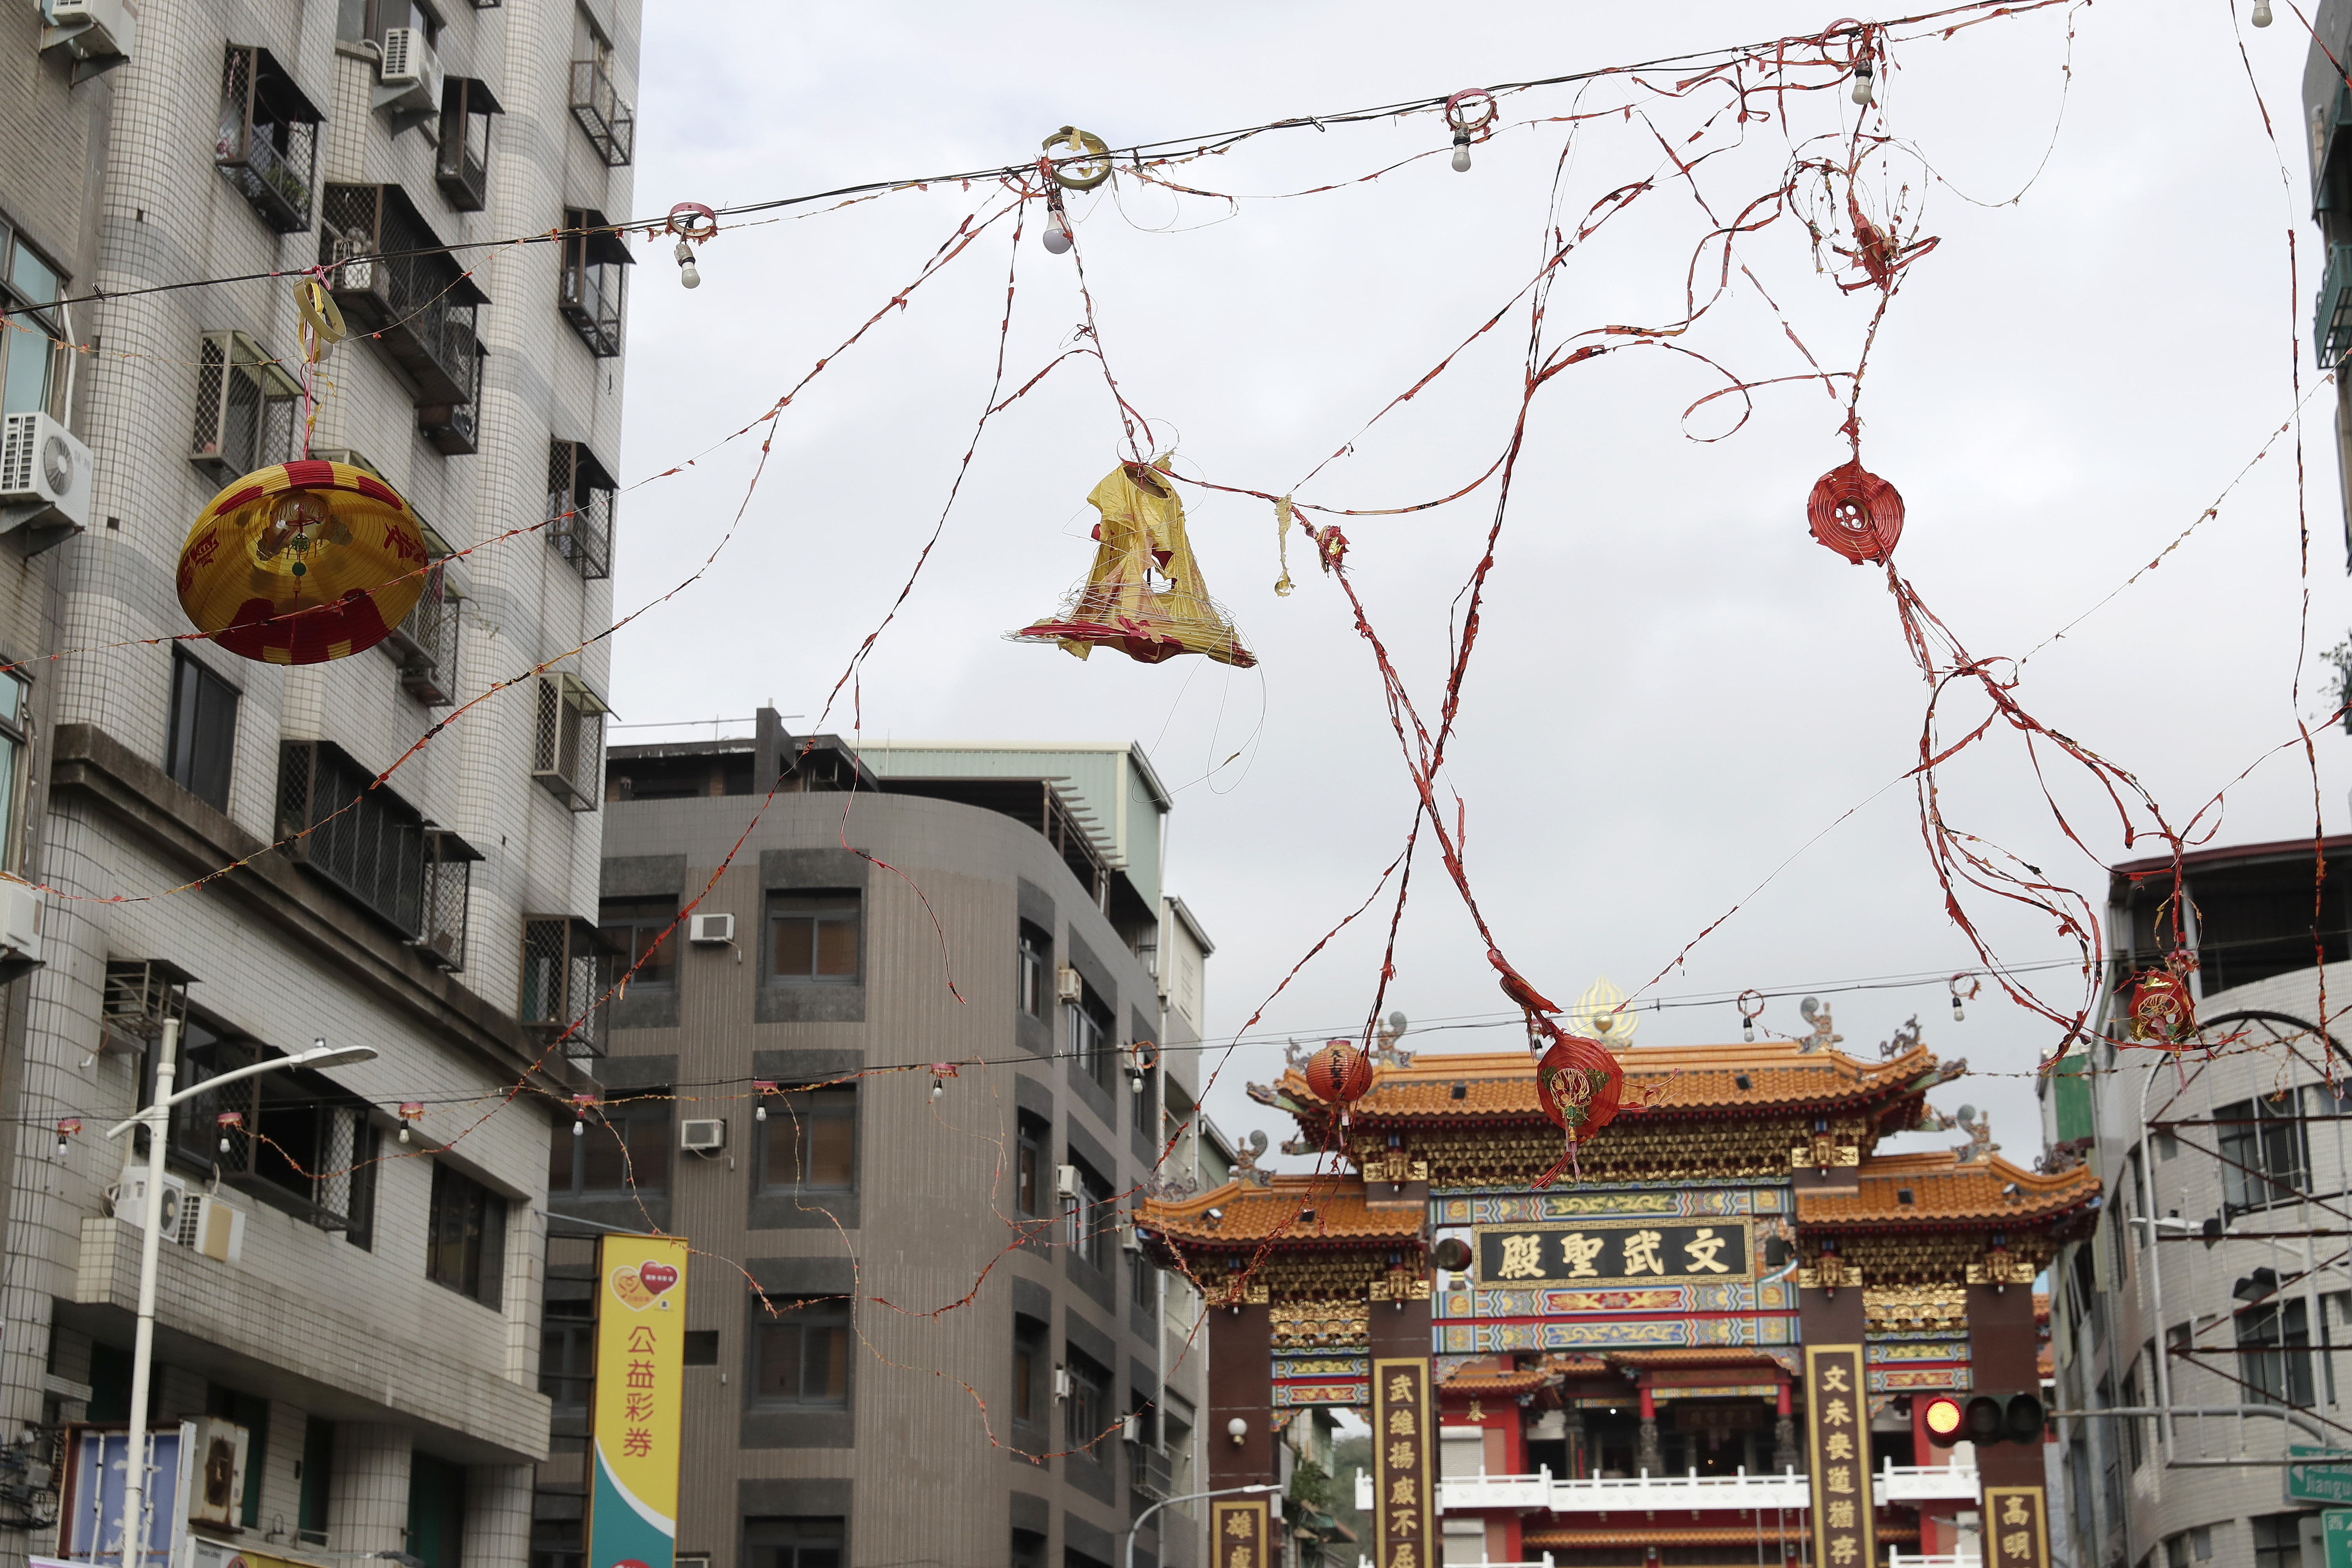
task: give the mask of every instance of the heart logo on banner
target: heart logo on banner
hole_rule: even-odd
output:
[[[677,1268],[671,1265],[649,1262],[639,1265],[637,1274],[638,1280],[651,1295],[657,1297],[675,1286],[679,1277]]]
[[[639,1269],[625,1265],[614,1270],[611,1279],[611,1289],[615,1299],[634,1310],[643,1310],[652,1303],[656,1297],[641,1281]]]

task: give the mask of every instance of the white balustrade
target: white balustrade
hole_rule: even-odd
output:
[[[1910,1554],[1896,1551],[1890,1552],[1888,1568],[1982,1568],[1981,1558],[1971,1553]]]
[[[1554,1479],[1546,1468],[1532,1475],[1481,1475],[1444,1478],[1439,1481],[1436,1500],[1440,1513],[1500,1510],[1581,1513],[1678,1510],[1801,1510],[1810,1507],[1809,1478],[1793,1471],[1762,1475],[1703,1476],[1697,1475]],[[1974,1502],[1979,1497],[1979,1476],[1974,1466],[1895,1466],[1889,1462],[1872,1477],[1874,1506],[1939,1501]],[[1936,1557],[1907,1558],[1895,1568],[1979,1568],[1975,1559]],[[1355,1477],[1355,1507],[1367,1513],[1373,1508],[1372,1479],[1360,1470]]]
[[[1549,1507],[1554,1513],[1646,1511],[1675,1510],[1801,1510],[1810,1506],[1808,1478],[1793,1471],[1753,1477],[1743,1472],[1729,1476],[1643,1476],[1554,1480]]]

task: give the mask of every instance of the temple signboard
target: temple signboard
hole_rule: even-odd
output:
[[[1753,1276],[1750,1221],[1725,1216],[1702,1223],[1673,1223],[1643,1219],[1570,1221],[1480,1227],[1476,1232],[1479,1280],[1486,1285],[1544,1282],[1590,1282],[1597,1284],[1691,1283]]]
[[[1813,1562],[1822,1568],[1868,1568],[1876,1563],[1863,1345],[1808,1345],[1805,1352],[1806,1424],[1810,1439]]]
[[[1435,1431],[1427,1358],[1376,1358],[1372,1363],[1372,1419],[1370,1441],[1377,1487],[1373,1500],[1376,1518],[1377,1568],[1435,1568],[1430,1545]]]

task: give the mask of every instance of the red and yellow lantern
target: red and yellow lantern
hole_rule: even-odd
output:
[[[1806,505],[1810,528],[1818,542],[1856,565],[1886,562],[1899,539],[1906,518],[1901,495],[1891,483],[1862,468],[1858,461],[1850,461],[1824,474],[1812,488]]]
[[[1617,1114],[1624,1083],[1623,1067],[1599,1041],[1554,1031],[1553,1041],[1537,1064],[1537,1088],[1544,1113],[1563,1131],[1566,1147],[1561,1159],[1533,1183],[1538,1188],[1548,1186],[1564,1172],[1576,1169],[1578,1146],[1611,1122]]]
[[[1366,1055],[1345,1039],[1331,1039],[1315,1052],[1305,1068],[1304,1076],[1310,1091],[1325,1102],[1339,1107],[1342,1121],[1346,1120],[1349,1107],[1369,1091],[1373,1079],[1372,1066]]]
[[[193,625],[239,658],[285,665],[314,663],[358,653],[383,640],[412,610],[425,589],[427,558],[418,521],[401,496],[373,473],[337,462],[306,459],[266,468],[236,480],[215,497],[190,531],[179,559],[176,584],[179,598]]]
[[[2193,1000],[2183,977],[2168,969],[2147,971],[2136,977],[2129,1006],[2130,1031],[2134,1041],[2173,1051],[2191,1048],[2197,1042]]]

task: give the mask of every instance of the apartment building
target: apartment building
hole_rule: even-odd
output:
[[[36,849],[47,895],[14,1107],[0,1415],[46,1457],[67,1423],[123,1420],[140,1266],[129,1145],[102,1132],[144,1101],[173,1021],[181,1086],[325,1041],[377,1054],[331,1073],[283,1069],[189,1100],[168,1134],[174,1217],[161,1259],[153,1417],[213,1419],[246,1435],[226,1516],[204,1528],[257,1558],[395,1554],[438,1568],[526,1562],[532,1468],[548,1452],[549,1403],[537,1388],[550,1107],[593,1090],[593,1029],[565,1029],[592,1002],[605,652],[569,653],[608,623],[627,249],[604,225],[629,209],[638,10],[633,0],[177,0],[166,6],[89,0],[41,30],[7,23],[6,47],[42,54],[42,90],[89,117],[89,240],[15,213],[71,291],[109,297],[74,310],[72,424],[92,459],[87,529],[52,549],[59,613],[43,645],[87,650],[38,668],[52,781]],[[184,633],[173,568],[190,522],[226,479],[304,453],[306,412],[291,279],[317,267],[352,329],[310,382],[309,449],[374,470],[412,500],[445,564],[416,610],[381,649],[300,668],[241,661]],[[87,1521],[40,1491],[38,1464],[0,1518],[0,1557],[88,1550]],[[495,682],[552,660],[551,668],[452,718]],[[454,559],[475,543],[553,517],[555,523]]]
[[[2085,1161],[2104,1184],[2105,1224],[2059,1254],[2050,1271],[2058,1408],[2073,1411],[2170,1409],[2171,1417],[2097,1415],[2059,1422],[2068,1508],[2051,1526],[2071,1537],[2074,1562],[2183,1568],[2213,1561],[2264,1568],[2319,1568],[2320,1509],[2271,1479],[2292,1443],[2333,1447],[2336,1426],[2352,1417],[2352,1366],[2337,1360],[2352,1338],[2352,1280],[2338,1240],[2340,1195],[2352,1182],[2344,1043],[2320,1023],[2352,982],[2352,837],[2324,840],[2327,872],[2315,921],[2312,840],[2216,847],[2184,856],[2186,903],[2176,900],[2168,859],[2116,867],[2107,913],[2112,964],[2099,1023],[2106,1037],[2126,1038],[2133,977],[2187,950],[2200,1041],[2220,1047],[2211,1060],[2101,1043],[2063,1061],[2042,1084],[2045,1138],[2060,1162]]]
[[[1193,1305],[1173,1302],[1125,1218],[1152,1177],[1175,1112],[1190,1118],[1165,1179],[1218,1157],[1196,1126],[1195,1051],[1153,1047],[1197,1040],[1207,937],[1160,886],[1160,844],[1170,799],[1138,747],[912,744],[854,753],[833,736],[793,739],[765,709],[751,739],[614,748],[608,755],[601,921],[605,946],[637,966],[612,1011],[604,1098],[581,1137],[554,1137],[545,1369],[558,1433],[534,1508],[541,1568],[578,1568],[594,1234],[655,1226],[691,1237],[680,1554],[721,1568],[949,1561],[1122,1568],[1130,1529],[1138,1564],[1199,1563],[1192,1515],[1148,1509],[1196,1470],[1204,1342],[1179,1360]],[[1163,1009],[1156,960],[1187,953],[1182,1006]],[[745,828],[780,773],[783,791]]]

